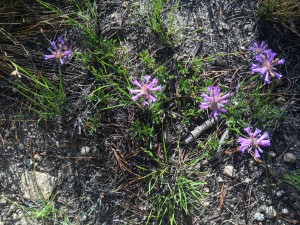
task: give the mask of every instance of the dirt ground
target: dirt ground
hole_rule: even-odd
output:
[[[34,71],[42,71],[48,77],[57,81],[52,64],[43,58],[51,39],[58,34],[63,35],[71,47],[79,52],[84,51],[82,37],[76,28],[59,23],[64,18],[56,15],[34,0],[7,1],[0,2],[0,103],[0,224],[113,224],[145,224],[151,207],[146,200],[147,183],[138,178],[136,164],[148,162],[139,152],[139,146],[144,143],[131,139],[129,128],[134,124],[134,118],[144,119],[143,110],[132,105],[102,111],[85,98],[91,93],[96,82],[94,77],[75,56],[64,69],[64,82],[68,99],[65,113],[61,116],[46,120],[38,120],[37,116],[27,108],[29,101],[23,98],[11,86],[8,80],[17,79],[10,74],[14,69],[7,61],[7,57],[25,67],[29,67]],[[197,169],[202,173],[198,178],[207,183],[202,189],[207,194],[202,201],[200,210],[189,215],[178,215],[181,224],[231,224],[242,225],[246,224],[291,225],[300,224],[300,191],[283,181],[283,174],[300,168],[300,132],[299,103],[300,37],[282,25],[271,22],[260,20],[257,14],[257,1],[229,0],[218,1],[204,0],[195,0],[181,1],[175,14],[174,21],[176,33],[174,37],[176,45],[171,48],[165,47],[149,27],[143,25],[147,14],[146,1],[98,0],[97,6],[99,33],[106,38],[118,38],[131,60],[129,76],[137,77],[142,73],[143,67],[136,59],[140,52],[147,50],[154,55],[158,63],[167,63],[170,69],[178,61],[217,54],[221,52],[225,55],[204,66],[201,75],[206,79],[213,79],[226,85],[235,91],[238,83],[250,71],[251,59],[247,52],[248,47],[255,41],[266,40],[271,48],[285,58],[286,63],[281,70],[285,77],[274,89],[274,96],[285,109],[285,116],[276,122],[271,130],[272,144],[261,164],[247,155],[237,154],[226,154],[235,144],[220,147],[209,159],[200,161]],[[174,115],[180,113],[179,107],[169,104],[166,108],[164,122],[168,148],[173,149],[175,141],[182,129],[186,133],[203,122],[197,117],[187,125]],[[100,115],[98,128],[91,136],[75,125],[79,116]],[[44,208],[48,202],[61,213],[51,212],[53,216],[37,218],[30,217],[28,212]],[[221,122],[198,139],[203,140],[216,129],[220,138],[226,131],[226,122]],[[64,11],[72,10],[70,1],[61,2],[46,0]],[[197,140],[188,145],[180,146],[183,156],[197,147]],[[169,98],[174,95],[177,83],[176,76],[166,92]],[[284,159],[285,153],[291,153],[297,160],[291,163]],[[47,201],[40,197],[41,192],[46,192],[49,188],[52,192]],[[26,190],[40,184],[45,190]],[[161,134],[157,134],[156,140],[161,140]],[[154,220],[150,224],[158,224]]]

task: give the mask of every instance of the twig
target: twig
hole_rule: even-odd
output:
[[[215,125],[219,120],[220,122],[220,118],[216,117],[212,117],[214,118],[209,119],[199,126],[198,126],[186,136],[184,140],[183,139],[184,144],[189,144],[194,140],[201,134],[206,130],[210,128]]]

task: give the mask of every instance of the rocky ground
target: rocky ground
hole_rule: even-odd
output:
[[[247,48],[256,40],[266,40],[272,49],[276,50],[287,62],[283,69],[284,79],[276,88],[275,98],[286,108],[285,117],[276,122],[272,131],[272,145],[263,161],[258,162],[246,155],[229,153],[232,146],[221,146],[212,157],[199,163],[199,171],[205,174],[200,178],[208,184],[202,190],[208,194],[203,200],[200,212],[182,219],[182,224],[256,224],[285,225],[300,224],[300,192],[294,187],[283,182],[283,174],[300,168],[299,113],[299,72],[300,67],[299,36],[278,24],[259,20],[257,13],[257,0],[242,1],[237,0],[213,1],[182,0],[174,17],[176,46],[171,49],[166,48],[152,32],[149,27],[141,26],[147,13],[146,1],[132,1],[111,0],[97,2],[100,16],[101,34],[108,38],[118,35],[131,60],[140,52],[147,49],[163,62],[194,59],[196,57],[204,57],[222,52],[225,56],[213,62],[202,71],[203,77],[217,79],[234,90],[236,85],[249,71],[251,60],[247,53]],[[0,224],[145,224],[149,209],[145,201],[144,189],[146,185],[135,177],[134,164],[142,158],[134,158],[138,153],[137,143],[132,144],[128,132],[134,117],[142,115],[140,111],[132,107],[122,107],[101,113],[101,125],[95,134],[87,135],[83,132],[79,133],[78,127],[74,125],[79,115],[98,112],[83,99],[90,94],[93,81],[92,75],[82,69],[79,62],[73,59],[65,71],[65,81],[68,85],[67,90],[71,95],[68,107],[71,110],[62,117],[47,121],[40,121],[24,107],[27,103],[18,96],[3,77],[10,76],[12,69],[4,63],[0,64],[0,71],[2,75],[0,121]],[[76,30],[69,27],[62,29],[59,23],[47,24],[54,16],[34,1],[26,0],[13,8],[15,24],[0,26],[0,60],[9,57],[23,65],[29,64],[53,77],[52,65],[42,59],[48,43],[44,37],[52,39],[49,27],[53,27],[64,34],[73,48],[82,51],[80,36],[76,36]],[[48,205],[61,212],[49,212],[59,216],[50,218],[35,214],[36,221],[30,212],[40,211]],[[199,125],[199,120],[195,120],[188,126],[182,125],[181,129],[187,131]],[[24,31],[29,28],[28,38],[16,36],[18,28]],[[180,147],[184,151],[191,151],[198,143],[194,142],[189,145]],[[142,66],[137,64],[130,73],[139,75]],[[178,131],[174,131],[170,124],[169,131],[170,140],[176,137]],[[226,132],[226,126],[222,122],[218,132],[220,136]],[[56,1],[50,2],[66,10],[70,7],[67,2],[59,6]],[[171,120],[178,129],[180,121]],[[24,11],[28,11],[27,17],[19,17]],[[235,52],[243,53],[244,57],[236,56]],[[177,112],[170,106],[167,112]],[[3,16],[4,23],[8,24],[7,17]]]

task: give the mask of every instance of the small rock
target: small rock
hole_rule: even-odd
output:
[[[203,190],[204,192],[209,193],[210,192],[209,188],[205,187]]]
[[[268,156],[273,158],[276,157],[276,153],[273,151],[269,151],[268,154]]]
[[[251,180],[250,178],[246,178],[243,182],[243,183],[248,184],[250,184]]]
[[[267,218],[271,218],[269,219],[274,218],[275,218],[277,214],[276,211],[273,206],[269,206],[268,208],[267,206],[266,214]]]
[[[283,196],[285,192],[283,191],[285,190],[280,190],[282,191],[278,191],[276,194],[277,197],[279,198]]]
[[[235,177],[235,171],[233,166],[231,165],[226,165],[224,168],[224,173],[229,176],[231,177]]]
[[[294,154],[290,153],[285,153],[284,156],[284,162],[291,163],[291,164],[296,163],[297,160]]]
[[[246,24],[245,26],[244,24],[244,29],[249,32],[251,32],[253,28],[254,27],[250,24]]]
[[[203,202],[202,201],[202,205],[206,207],[210,205],[211,204],[207,201]]]
[[[283,214],[288,215],[289,214],[289,210],[287,208],[283,208],[282,211]]]
[[[7,203],[6,199],[1,196],[0,197],[0,204],[6,204]]]
[[[80,153],[82,154],[80,155],[86,155],[90,153],[90,147],[86,146],[83,146],[81,149]]]
[[[253,220],[260,221],[264,221],[265,219],[265,218],[264,214],[260,213],[261,212],[256,212],[253,217]]]
[[[223,181],[222,177],[218,177],[217,180],[218,183],[222,183]]]
[[[281,103],[281,104],[286,103],[286,99],[282,97],[280,97],[276,99],[276,102]]]
[[[16,220],[18,218],[18,214],[17,213],[13,213],[11,217],[12,217],[12,219]]]
[[[39,172],[35,172],[35,173],[27,171],[27,172],[23,173],[21,177],[21,190],[23,193],[23,197],[30,200],[40,202],[44,201],[42,200],[44,199],[48,199],[50,196],[56,181],[58,179],[46,173]]]
[[[259,212],[261,213],[265,213],[267,210],[267,206],[265,205],[261,205],[258,209]]]
[[[37,161],[42,161],[42,156],[39,154],[35,154],[33,158]]]
[[[228,25],[228,24],[225,23],[221,21],[219,25],[220,25],[220,29],[225,32],[226,32],[230,29]]]

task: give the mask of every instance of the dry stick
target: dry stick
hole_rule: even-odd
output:
[[[209,119],[199,126],[198,126],[185,137],[184,141],[183,139],[184,144],[189,144],[194,140],[201,134],[206,130],[210,128],[216,124],[221,119],[218,117],[214,117],[210,119]]]

